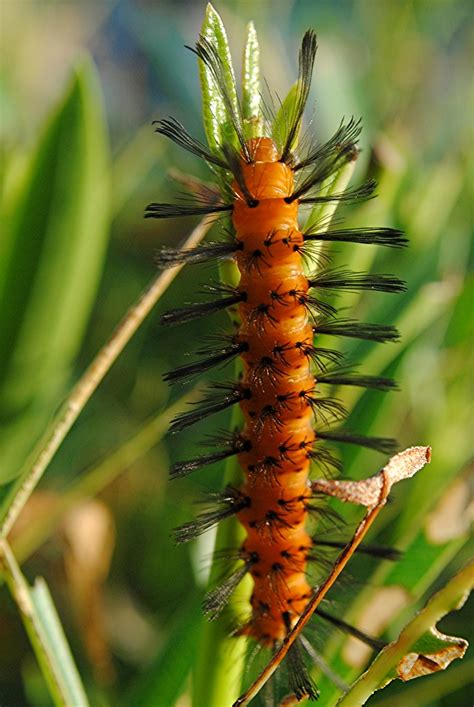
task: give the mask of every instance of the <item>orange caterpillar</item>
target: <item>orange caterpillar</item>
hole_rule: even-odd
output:
[[[307,518],[314,502],[309,475],[312,461],[320,462],[314,473],[339,464],[324,445],[328,441],[362,445],[388,454],[393,448],[393,439],[363,437],[341,428],[331,429],[329,422],[343,418],[345,410],[338,401],[320,394],[325,385],[354,385],[388,391],[394,384],[388,379],[355,374],[342,364],[340,352],[316,347],[318,333],[380,341],[395,340],[398,335],[394,327],[337,319],[334,307],[314,294],[329,291],[369,289],[390,292],[401,292],[405,285],[395,277],[324,268],[309,276],[303,268],[303,256],[313,241],[379,244],[396,248],[406,243],[399,230],[385,228],[327,230],[323,222],[302,233],[297,223],[301,206],[336,201],[352,201],[372,195],[375,183],[369,182],[356,189],[327,195],[327,181],[357,155],[356,141],[361,127],[352,120],[342,125],[327,143],[313,145],[303,157],[292,154],[308,95],[316,49],[316,37],[311,30],[304,35],[300,57],[297,95],[282,142],[269,135],[247,138],[241,110],[236,110],[226,87],[223,62],[213,44],[202,37],[194,49],[221,93],[239,147],[224,142],[215,151],[191,137],[176,119],[161,120],[156,130],[207,161],[217,175],[226,175],[227,185],[218,191],[208,188],[204,200],[190,205],[150,204],[145,216],[159,218],[192,215],[231,213],[233,234],[225,240],[207,243],[187,251],[164,248],[158,256],[162,268],[182,262],[196,263],[221,258],[234,258],[240,272],[239,285],[208,288],[219,297],[163,314],[163,324],[180,323],[238,305],[239,325],[215,347],[202,349],[200,359],[166,374],[168,382],[180,381],[241,356],[244,371],[236,383],[216,384],[196,409],[179,416],[172,425],[175,432],[239,403],[245,420],[242,430],[219,441],[217,451],[173,465],[172,477],[179,477],[236,454],[244,473],[243,485],[214,495],[211,509],[176,531],[178,540],[188,541],[230,515],[237,515],[247,534],[238,554],[243,564],[206,598],[205,609],[212,617],[219,613],[244,575],[250,573],[254,583],[249,621],[239,630],[265,646],[277,647],[299,618],[312,592],[307,576],[307,563],[317,557],[316,546],[340,547],[344,544],[312,536]],[[297,697],[318,695],[303,666],[295,693]],[[374,645],[378,643],[321,609],[319,615]],[[393,559],[393,551],[366,547],[364,551]]]
[[[304,242],[297,223],[298,200],[288,201],[294,190],[294,174],[292,168],[279,160],[279,151],[271,138],[258,138],[247,143],[252,163],[241,162],[242,176],[254,201],[249,207],[236,182],[232,185],[237,196],[232,217],[237,239],[243,245],[236,258],[241,275],[239,290],[246,297],[239,307],[241,323],[237,337],[248,346],[242,356],[246,366],[241,384],[248,392],[245,400],[240,403],[245,419],[242,437],[250,448],[239,455],[246,480],[241,492],[251,499],[251,504],[237,515],[248,533],[241,552],[251,560],[251,573],[255,583],[252,599],[253,615],[245,630],[259,641],[272,644],[282,638],[301,612],[311,593],[306,577],[306,557],[312,546],[311,539],[305,529],[307,499],[311,494],[308,483],[310,460],[307,450],[314,446],[311,399],[316,384],[304,347],[313,342],[313,332],[304,303],[309,287],[299,250]],[[254,268],[248,268],[248,260],[260,252],[266,255],[259,262],[257,277]]]

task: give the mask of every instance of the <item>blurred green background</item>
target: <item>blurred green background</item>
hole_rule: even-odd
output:
[[[364,372],[394,374],[402,390],[388,396],[351,390],[342,396],[353,409],[348,425],[363,433],[397,436],[401,446],[432,444],[434,461],[414,481],[401,485],[372,536],[407,551],[396,567],[358,558],[349,571],[358,581],[333,597],[356,624],[390,639],[419,606],[466,561],[472,445],[472,304],[474,299],[468,157],[471,140],[472,99],[470,25],[472,6],[467,0],[221,1],[215,5],[223,17],[238,67],[248,20],[254,19],[261,45],[263,76],[282,98],[295,78],[298,47],[304,30],[311,25],[318,32],[319,46],[312,97],[316,109],[310,131],[322,139],[330,137],[343,116],[363,117],[364,129],[356,179],[372,173],[379,180],[378,199],[345,211],[346,224],[401,227],[411,239],[406,252],[373,252],[372,247],[340,246],[334,260],[354,268],[396,273],[408,280],[408,293],[393,300],[389,295],[339,298],[337,303],[364,320],[398,324],[402,344],[343,346]],[[179,244],[193,226],[193,220],[143,221],[143,208],[149,201],[171,201],[178,188],[167,174],[170,167],[207,179],[207,167],[153,132],[151,120],[172,114],[202,139],[199,83],[195,57],[182,46],[196,41],[206,3],[129,0],[94,2],[3,2],[1,91],[2,207],[3,236],[0,245],[0,446],[2,495],[67,392],[154,273],[154,252],[161,244]],[[190,706],[189,680],[202,622],[199,606],[213,543],[209,535],[188,547],[174,547],[170,529],[195,516],[195,498],[207,488],[220,489],[222,469],[211,467],[186,480],[167,483],[170,462],[194,455],[204,435],[226,427],[225,415],[175,438],[165,437],[166,410],[188,390],[167,388],[160,377],[206,336],[225,327],[225,315],[164,331],[157,323],[160,312],[193,299],[199,284],[219,277],[214,268],[194,266],[182,273],[121,356],[67,438],[12,534],[12,544],[28,578],[46,576],[92,705]],[[50,704],[46,689],[11,599],[3,586],[0,592],[0,702],[3,707]],[[470,654],[441,674],[403,685],[394,683],[370,701],[375,705],[468,706],[474,698],[469,682],[474,666]],[[349,683],[366,659],[344,636],[324,634],[317,647]],[[354,478],[374,474],[383,460],[373,452],[344,451],[345,472]],[[468,606],[442,621],[440,630],[470,638]],[[331,705],[339,694],[321,677],[322,705]],[[227,379],[229,371],[210,377]]]

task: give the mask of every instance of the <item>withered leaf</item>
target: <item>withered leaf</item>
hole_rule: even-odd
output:
[[[361,504],[369,508],[374,507],[388,495],[392,486],[403,479],[409,478],[431,461],[431,447],[417,446],[407,449],[392,457],[384,468],[377,474],[364,480],[356,481],[325,479],[317,479],[312,484],[313,491],[336,497],[345,502]]]
[[[402,658],[397,667],[396,671],[397,677],[404,681],[443,670],[449,666],[453,660],[463,657],[469,644],[465,639],[449,636],[439,632],[436,628],[432,627],[429,632],[420,638],[413,646],[413,650]]]

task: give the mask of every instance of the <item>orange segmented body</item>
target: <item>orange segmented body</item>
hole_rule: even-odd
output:
[[[306,556],[312,542],[305,530],[307,499],[309,495],[308,479],[310,462],[305,446],[314,440],[311,406],[302,395],[314,389],[315,381],[307,358],[298,347],[299,342],[312,338],[313,333],[305,308],[292,293],[307,293],[308,281],[303,271],[302,257],[295,245],[302,239],[297,222],[297,202],[284,202],[293,192],[294,176],[290,167],[280,162],[277,147],[270,138],[257,138],[247,143],[254,163],[242,163],[242,171],[248,190],[258,203],[250,207],[243,198],[237,198],[234,205],[233,220],[237,239],[243,245],[236,257],[241,276],[239,288],[247,297],[239,307],[240,320],[239,339],[248,343],[248,351],[242,354],[244,365],[242,386],[250,391],[250,398],[240,403],[245,420],[242,437],[250,442],[251,449],[238,456],[246,479],[241,491],[251,499],[251,505],[237,514],[247,533],[242,550],[253,558],[251,572],[254,582],[252,598],[252,618],[244,630],[262,643],[272,643],[283,638],[288,629],[288,616],[291,624],[297,619],[310,595],[310,587],[306,579]],[[248,268],[248,260],[253,257],[257,258],[255,267]],[[235,191],[239,193],[238,184],[233,184]]]
[[[339,472],[342,465],[324,445],[328,442],[359,445],[387,454],[393,451],[394,439],[363,436],[343,428],[330,429],[346,413],[339,401],[319,393],[320,386],[358,386],[386,391],[395,386],[389,378],[356,374],[342,364],[340,351],[314,346],[314,333],[384,342],[398,338],[394,327],[335,318],[336,308],[324,300],[324,292],[337,290],[403,292],[404,283],[392,276],[320,267],[314,274],[304,272],[303,259],[314,241],[364,243],[400,248],[406,242],[400,231],[388,228],[329,229],[325,222],[301,232],[298,226],[299,207],[370,197],[376,184],[372,181],[340,193],[331,189],[333,178],[357,156],[358,121],[344,122],[326,143],[313,143],[300,158],[292,153],[308,96],[317,44],[311,29],[303,37],[299,60],[299,74],[293,107],[286,116],[286,134],[267,125],[267,134],[278,134],[278,140],[266,136],[248,139],[247,124],[226,87],[229,74],[215,45],[202,36],[194,49],[219,92],[234,131],[233,139],[209,149],[191,136],[174,118],[159,121],[157,131],[208,162],[225,184],[219,184],[220,199],[216,189],[202,189],[195,204],[151,203],[145,215],[152,218],[231,213],[232,228],[229,239],[206,243],[189,250],[163,248],[157,259],[161,267],[233,258],[241,275],[237,287],[225,283],[207,288],[218,298],[171,310],[162,315],[163,324],[180,323],[238,307],[238,322],[231,334],[213,338],[213,345],[198,352],[200,360],[180,366],[164,375],[168,383],[181,382],[240,356],[242,373],[238,381],[211,383],[209,393],[190,411],[182,412],[170,425],[174,433],[238,404],[242,410],[243,428],[213,439],[217,450],[172,464],[171,478],[182,477],[202,467],[237,456],[244,478],[239,488],[229,487],[211,496],[209,509],[175,531],[178,542],[188,541],[232,516],[237,516],[247,535],[238,551],[239,562],[235,570],[205,596],[204,612],[216,619],[247,572],[253,579],[250,619],[236,631],[274,649],[282,643],[303,612],[312,594],[307,563],[321,560],[316,546],[334,549],[345,545],[337,540],[327,540],[309,532],[308,514],[316,509],[309,474],[312,460],[321,464],[315,475],[332,468]],[[316,699],[318,694],[295,644],[289,651],[290,675],[297,676],[291,687],[296,698]],[[374,646],[375,640],[321,609],[318,615]],[[393,557],[379,549],[369,549],[378,556]],[[235,561],[236,547],[227,549]]]

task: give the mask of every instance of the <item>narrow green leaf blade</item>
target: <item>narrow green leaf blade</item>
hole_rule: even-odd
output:
[[[220,147],[223,141],[239,147],[228,109],[222,97],[221,92],[208,68],[200,60],[199,67],[202,96],[202,110],[204,126],[209,146],[214,153],[220,155]],[[226,32],[221,18],[210,2],[206,9],[205,18],[201,30],[201,36],[209,41],[216,49],[223,66],[222,80],[237,115],[238,111],[238,105],[236,84],[231,55]]]
[[[229,600],[225,616],[219,616],[215,621],[205,621],[201,632],[199,653],[194,667],[193,684],[193,707],[200,707],[203,703],[210,707],[220,707],[224,700],[230,702],[238,697],[245,668],[248,642],[246,636],[229,636],[229,618],[234,626],[244,625],[246,618],[243,608],[248,604],[251,592],[250,579],[247,575],[240,583]],[[229,548],[241,546],[245,533],[237,518],[233,517],[218,526],[214,548],[214,553],[210,576],[209,589],[214,589],[222,579],[221,553]],[[225,483],[237,487],[242,483],[242,471],[236,458],[229,458],[225,466]],[[237,284],[240,277],[236,263],[221,263],[219,269],[220,275],[224,281]],[[242,425],[242,414],[239,408],[235,406],[231,418],[231,428],[236,429]],[[235,376],[238,380],[241,371],[241,365],[238,361],[235,366]],[[241,563],[234,562],[236,567]]]
[[[262,135],[262,127],[263,119],[260,106],[261,100],[260,66],[259,62],[260,54],[258,40],[256,30],[253,22],[249,22],[247,29],[247,38],[244,53],[242,84],[242,110],[245,126],[246,138],[257,137]]]
[[[272,125],[272,137],[276,144],[280,146],[285,144],[288,131],[288,127],[291,116],[295,114],[299,83],[297,80],[291,88],[282,103],[276,115]],[[298,134],[292,147],[293,149],[297,145],[299,134]]]
[[[46,584],[41,578],[37,579],[33,588],[29,587],[7,542],[3,540],[0,547],[0,558],[11,593],[19,608],[24,625],[55,704],[61,706],[88,707],[88,701],[53,602]]]
[[[452,660],[463,656],[467,648],[467,642],[463,639],[459,639],[441,634],[435,629],[435,624],[449,612],[463,605],[474,585],[474,568],[471,563],[452,578],[404,628],[396,641],[386,646],[379,654],[370,667],[354,684],[351,689],[337,704],[347,707],[358,707],[366,703],[374,691],[382,688],[396,677],[406,680],[448,667]]]
[[[49,119],[31,160],[16,201],[8,205],[8,228],[1,247],[0,300],[0,326],[5,344],[0,351],[0,416],[3,422],[0,437],[0,454],[3,463],[0,472],[0,484],[15,477],[20,466],[57,404],[82,340],[99,281],[108,237],[108,212],[109,180],[107,139],[99,85],[94,67],[87,58],[78,63],[65,93]]]
[[[48,588],[43,578],[37,578],[33,587],[30,591],[33,606],[36,611],[36,619],[41,626],[44,639],[44,649],[48,652],[50,662],[53,668],[56,679],[60,682],[62,692],[65,697],[65,703],[77,707],[88,705],[88,701],[77,670],[58,615]]]

